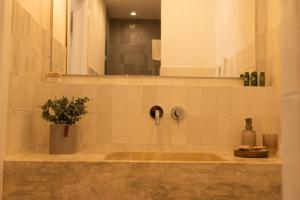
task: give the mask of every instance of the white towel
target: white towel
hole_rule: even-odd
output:
[[[152,59],[155,60],[160,61],[161,59],[161,40],[152,40]]]

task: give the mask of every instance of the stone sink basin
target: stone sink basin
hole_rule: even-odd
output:
[[[125,161],[194,161],[192,162],[199,161],[227,161],[223,159],[223,158],[212,153],[165,153],[145,152],[113,152],[115,153],[110,153],[105,156],[103,160]]]

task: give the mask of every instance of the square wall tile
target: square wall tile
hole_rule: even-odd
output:
[[[50,123],[41,118],[41,113],[39,112],[34,112],[33,121],[33,131],[36,137],[36,143],[37,145],[42,144],[47,144],[47,148],[48,150],[48,145],[50,134]]]
[[[159,128],[165,124],[165,122],[161,123],[161,126],[156,126],[155,123],[154,119],[151,118],[150,115],[146,114],[142,114],[144,115],[141,115],[141,136],[141,144],[158,144],[159,142],[159,138],[157,137],[161,135],[165,135],[164,133],[160,132]]]
[[[233,116],[232,118],[231,125],[232,143],[232,145],[237,146],[241,145],[241,136],[244,129],[245,131],[245,117],[241,116]]]
[[[112,143],[129,144],[140,144],[141,142],[141,117],[138,115],[113,115],[112,118]]]
[[[38,95],[38,98],[34,98],[34,110],[40,112],[41,110],[41,108],[40,107],[48,100],[53,98],[53,85],[45,83],[41,83],[36,86],[36,91]]]
[[[231,116],[221,115],[219,115],[217,119],[217,144],[221,146],[230,145],[232,144],[232,127]]]
[[[23,78],[21,78],[17,76],[13,76],[11,79],[10,83],[9,98],[9,108],[16,110],[23,111],[32,111],[34,107],[34,104],[36,96],[35,93],[37,85],[34,81],[30,81]]]
[[[196,87],[190,86],[192,87],[187,87],[187,104],[186,108],[188,113],[191,114],[201,114],[202,112],[202,87],[200,87],[194,86]]]
[[[97,131],[96,132],[96,140],[97,144],[111,144],[112,140],[112,115],[110,114],[103,114],[99,113],[98,116],[96,126]]]
[[[171,130],[172,136],[172,145],[175,146],[182,146],[186,145],[186,128],[187,122],[186,117],[185,119],[181,121],[178,123],[177,121],[173,120],[171,124],[172,128],[172,132]]]
[[[278,117],[262,117],[262,134],[280,134],[281,132],[281,119]]]
[[[97,87],[97,91],[98,101],[96,102],[97,106],[96,104],[97,109],[97,113],[102,114],[111,114],[112,112],[112,96],[113,92],[112,89],[113,89],[112,85],[100,85],[98,86]]]
[[[247,91],[245,87],[233,87],[232,90],[232,115],[235,116],[242,115],[246,115],[247,109],[248,98],[247,97]]]
[[[175,106],[172,102],[172,87],[170,86],[158,86],[157,89],[156,103],[163,108],[165,115],[169,115],[173,106]]]
[[[200,115],[190,114],[188,117],[187,122],[186,133],[186,137],[187,145],[198,145],[202,144],[201,132],[202,130],[202,116]]]
[[[7,128],[8,132],[6,139],[7,142],[6,143],[7,147],[6,147],[8,151],[15,151],[22,146],[22,134],[24,123],[24,122],[22,119],[24,112],[10,111],[8,113],[8,124]]]
[[[9,155],[27,152],[32,151],[36,144],[38,143],[38,139],[39,135],[37,135],[36,126],[36,116],[33,112],[13,111],[9,111],[8,116],[8,124],[7,145],[7,155]],[[39,119],[41,120],[41,118],[39,115]]]
[[[98,119],[96,114],[88,114],[84,116],[83,117],[78,124],[78,132],[80,140],[79,144],[90,143],[96,143],[97,135],[99,129],[98,128]]]
[[[221,87],[217,89],[217,114],[220,115],[231,115],[232,113],[232,89],[229,87]]]
[[[15,39],[13,40],[12,55],[12,72],[17,75],[22,75],[24,71],[25,61],[25,56],[27,51],[25,44],[18,40],[19,39]]]
[[[51,40],[52,42],[51,37],[52,37],[51,35],[51,31],[46,29],[42,29],[42,51],[43,49],[42,54],[44,56],[51,57],[52,52],[51,51]]]
[[[201,143],[205,145],[215,145],[217,142],[217,118],[215,117],[204,117],[202,118],[201,127]]]
[[[203,117],[199,115],[192,115],[194,116],[190,116],[187,122],[187,145],[216,145],[217,143],[217,118],[215,117]]]
[[[128,120],[126,115],[117,115],[117,114],[112,116],[112,143],[128,143],[129,141],[128,136],[129,138],[128,129]]]
[[[187,100],[186,91],[186,87],[184,86],[173,86],[171,92],[172,90],[171,95],[171,102],[172,106],[181,106],[185,107],[186,105]]]
[[[264,97],[265,88],[255,87],[247,87],[249,88],[245,88],[246,92],[246,95],[243,101],[245,106],[246,112],[245,111],[246,117],[254,118],[253,117],[261,116],[263,107]],[[234,114],[243,114],[238,112]]]
[[[143,105],[143,112],[144,114],[148,114],[153,105],[157,105],[157,101],[158,87],[156,86],[143,86],[143,95],[142,99]]]
[[[142,114],[143,108],[142,98],[143,96],[143,87],[141,86],[128,86],[128,101],[127,99],[128,105],[128,113],[131,114]]]
[[[279,87],[267,87],[269,88],[264,88],[263,93],[263,109],[262,113],[265,115],[270,116],[280,116],[281,114],[281,107],[280,100],[281,92]]]
[[[216,116],[217,112],[217,92],[218,92],[217,88],[213,87],[203,87],[202,90],[202,114],[208,116]]]

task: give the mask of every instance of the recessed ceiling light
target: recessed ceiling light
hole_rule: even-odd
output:
[[[136,16],[137,15],[136,12],[133,11],[129,14],[132,16]]]

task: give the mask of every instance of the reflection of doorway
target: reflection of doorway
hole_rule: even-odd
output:
[[[105,20],[106,8],[103,0],[70,0],[68,7],[68,66],[68,74],[95,75],[104,75],[105,49]]]
[[[88,31],[88,0],[71,0],[70,11],[70,18],[69,22],[70,30],[69,28],[70,34],[69,32],[70,40],[70,45],[68,49],[69,61],[69,66],[68,73],[73,74],[87,74],[87,69],[88,43],[87,39]]]
[[[107,55],[106,72],[107,75],[147,75],[158,76],[160,72],[160,59],[154,59],[152,52],[154,47],[152,46],[153,40],[160,41],[161,37],[161,24],[160,19],[130,19],[122,18],[124,19],[109,18],[109,35],[107,35],[108,49]]]

